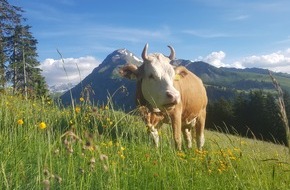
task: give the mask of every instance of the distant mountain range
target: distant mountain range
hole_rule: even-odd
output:
[[[96,104],[103,104],[110,100],[116,107],[128,110],[135,108],[135,94],[136,82],[126,79],[120,77],[118,71],[120,67],[127,63],[131,63],[139,66],[142,64],[142,60],[140,59],[131,52],[125,49],[120,49],[109,54],[103,62],[97,67],[81,82],[71,89],[74,101],[78,102],[80,97],[84,97],[85,99],[89,99]],[[188,60],[176,59],[173,64],[177,66],[180,65],[184,66],[201,78],[205,84],[210,101],[218,99],[222,97],[226,99],[235,96],[237,92],[244,91],[248,91],[257,89],[270,90],[268,91],[274,90],[273,85],[269,76],[269,71],[265,69],[255,68],[238,69],[234,68],[217,68],[207,63],[201,61],[193,62]],[[290,75],[283,73],[272,73],[279,82],[282,88],[290,92]],[[70,92],[66,91],[60,98],[65,105],[70,104],[71,100]]]
[[[52,94],[57,93],[63,93],[70,89],[74,87],[75,85],[71,83],[61,83],[63,84],[52,85],[48,87],[49,90]]]

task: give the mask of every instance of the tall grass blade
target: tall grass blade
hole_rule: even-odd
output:
[[[289,155],[290,153],[290,137],[289,124],[286,112],[286,110],[283,96],[283,92],[279,84],[270,71],[269,70],[269,74],[272,80],[274,86],[278,94],[278,105],[280,109],[280,116],[284,124],[285,131],[286,133],[287,144],[289,151]]]
[[[4,182],[6,189],[10,189],[9,186],[9,185],[5,171],[3,164],[3,162],[1,162],[1,170],[3,175],[4,181]]]
[[[62,55],[58,49],[57,50],[57,51],[61,58],[62,62],[63,70],[64,70],[68,81],[69,81],[69,79],[67,71],[65,67],[65,63]],[[71,100],[72,107],[73,109],[73,113],[75,113],[74,111],[75,109],[74,101],[71,89],[69,89],[70,96]],[[74,114],[74,118],[76,118],[75,114]]]

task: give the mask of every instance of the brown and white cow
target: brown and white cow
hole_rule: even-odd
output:
[[[120,73],[122,76],[130,79],[137,78],[137,84],[136,99],[139,105],[148,107],[153,114],[155,110],[161,110],[162,114],[168,117],[172,126],[176,149],[181,150],[182,141],[181,134],[182,132],[186,140],[188,149],[192,147],[192,136],[193,126],[196,130],[196,138],[197,148],[201,149],[204,144],[204,130],[206,115],[207,98],[206,91],[202,82],[198,77],[184,67],[180,66],[175,68],[170,62],[175,59],[175,50],[170,46],[168,46],[171,51],[170,56],[167,57],[159,53],[147,54],[148,44],[146,44],[142,52],[143,64],[139,67],[132,64],[127,64],[120,69]],[[153,136],[157,134],[156,130],[153,130]],[[168,119],[164,122],[168,123]],[[158,138],[156,146],[158,146]]]

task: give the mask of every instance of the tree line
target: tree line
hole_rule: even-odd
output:
[[[248,93],[244,92],[238,94],[231,99],[220,98],[209,103],[207,111],[207,128],[244,136],[273,142],[282,144],[287,145],[287,138],[286,133],[280,113],[280,109],[277,103],[277,98],[275,93],[258,90],[256,91],[252,91]],[[290,95],[286,90],[284,93],[284,99],[287,116],[289,121],[290,117]]]
[[[31,27],[25,23],[27,19],[22,16],[24,11],[19,7],[11,5],[5,0],[0,0],[0,86],[1,92],[8,87],[12,87],[13,94],[22,94],[26,97],[40,97],[48,94],[48,90],[47,85],[44,78],[41,74],[40,64],[36,57],[38,57],[37,50],[37,45],[38,41],[34,37],[30,31]]]

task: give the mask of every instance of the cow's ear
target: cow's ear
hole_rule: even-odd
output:
[[[124,66],[119,69],[119,74],[123,77],[130,79],[136,79],[138,76],[138,67],[136,65],[130,64],[128,64]]]
[[[178,67],[175,68],[175,73],[176,77],[175,75],[175,80],[179,80],[179,79],[184,77],[188,74],[188,70],[184,67],[182,66],[180,66]]]

